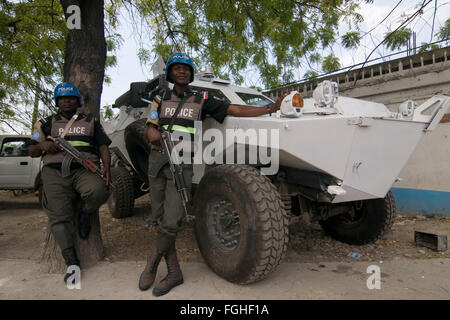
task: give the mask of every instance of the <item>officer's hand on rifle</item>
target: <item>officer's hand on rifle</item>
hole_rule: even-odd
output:
[[[153,145],[160,146],[161,144],[161,135],[160,131],[153,126],[154,125],[149,125],[146,132],[146,136],[148,141]]]
[[[106,186],[109,187],[110,185],[110,179],[111,175],[110,170],[109,168],[103,167],[102,172],[102,176],[104,177]]]
[[[38,145],[40,149],[44,152],[49,153],[55,153],[61,151],[53,141],[43,141],[38,144]]]

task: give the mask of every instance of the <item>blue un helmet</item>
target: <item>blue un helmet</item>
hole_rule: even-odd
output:
[[[55,87],[54,94],[54,98],[56,106],[57,106],[57,99],[58,97],[71,96],[76,97],[78,101],[80,107],[82,106],[81,97],[79,93],[77,88],[72,83],[66,82],[64,82],[59,84]]]
[[[191,74],[190,81],[188,82],[192,82],[194,79],[194,67],[193,63],[191,59],[187,54],[181,52],[177,52],[173,54],[172,54],[168,60],[166,64],[165,73],[166,80],[172,83],[174,83],[170,76],[169,71],[170,71],[170,67],[172,64],[179,63],[188,65],[191,69]]]

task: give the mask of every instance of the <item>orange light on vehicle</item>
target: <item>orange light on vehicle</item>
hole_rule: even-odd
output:
[[[292,104],[295,108],[296,107],[302,108],[304,104],[302,95],[299,93],[297,93],[293,96],[292,100]]]

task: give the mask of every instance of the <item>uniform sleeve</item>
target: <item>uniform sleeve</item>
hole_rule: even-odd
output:
[[[97,146],[105,145],[109,146],[110,145],[112,141],[111,141],[106,133],[103,128],[99,121],[95,121],[94,126],[94,141]]]
[[[150,111],[146,121],[146,125],[152,124],[158,127],[159,123],[159,116],[161,100],[161,92],[154,92],[151,96],[150,98],[152,102],[151,106],[150,107]]]
[[[211,115],[214,119],[220,123],[222,123],[224,120],[227,114],[228,107],[231,104],[219,98],[213,96],[213,97],[208,98],[204,103],[202,111],[202,119],[203,121],[207,114]]]
[[[156,101],[154,100],[151,105],[149,114],[147,119],[146,122],[147,125],[152,124],[156,126],[160,125],[159,124],[159,120],[160,104]]]
[[[49,118],[45,118],[47,119],[42,119],[37,121],[34,125],[33,127],[33,131],[31,139],[28,143],[28,145],[34,145],[39,143],[45,141],[47,137],[50,133],[51,128],[50,125],[51,122]]]

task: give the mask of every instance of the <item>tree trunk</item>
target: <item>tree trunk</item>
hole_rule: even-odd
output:
[[[79,90],[84,105],[97,119],[99,118],[100,102],[106,57],[106,43],[104,33],[104,0],[92,0],[60,0],[67,20],[73,13],[67,14],[67,8],[72,5],[78,6],[81,11],[81,29],[69,29],[66,45],[64,69],[64,80],[73,83]],[[103,258],[104,253],[98,211],[91,216],[91,231],[88,240],[81,240],[76,232],[75,246],[82,268],[87,268],[93,265]],[[59,247],[49,229],[47,236],[41,261],[48,267],[48,272],[63,272],[66,267]]]
[[[91,215],[90,224],[91,222],[91,230],[88,239],[84,240],[79,237],[78,232],[78,221],[76,221],[75,247],[79,258],[80,259],[81,269],[85,269],[95,265],[99,260],[103,259],[104,255],[103,245],[101,235],[99,216],[98,209],[96,213]],[[47,230],[43,253],[42,252],[41,261],[44,265],[44,269],[43,271],[51,273],[64,273],[67,267],[62,256],[61,251],[55,239],[50,231],[50,227]]]
[[[33,127],[36,122],[38,117],[39,101],[39,96],[41,91],[40,82],[39,76],[36,76],[36,87],[34,103],[33,108],[31,126],[30,130],[32,135],[34,130]]]
[[[92,0],[61,0],[62,7],[66,15],[66,20],[74,14],[67,14],[67,8],[72,5],[77,5],[81,10],[81,29],[73,29],[69,31],[66,43],[64,71],[64,80],[72,83],[77,86],[81,94],[84,106],[98,119],[99,117],[100,103],[107,50],[104,32],[104,0]]]

